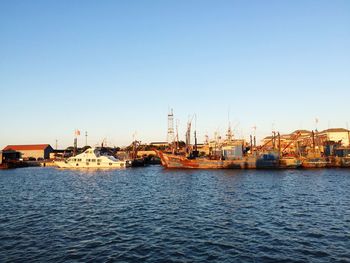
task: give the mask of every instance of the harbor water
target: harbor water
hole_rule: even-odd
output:
[[[79,171],[50,168],[26,168],[0,171],[0,262],[277,262],[350,262],[350,169],[257,171],[253,170],[167,170],[158,165],[150,167],[109,171]]]

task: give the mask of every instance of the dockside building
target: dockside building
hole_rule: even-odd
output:
[[[36,144],[32,145],[9,145],[4,148],[3,151],[11,151],[9,150],[20,152],[21,154],[21,158],[25,159],[34,158],[37,160],[42,158],[43,159],[49,159],[51,151],[52,152],[53,152],[53,148],[48,144]]]

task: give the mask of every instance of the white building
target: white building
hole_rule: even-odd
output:
[[[330,128],[319,133],[319,135],[327,138],[327,141],[341,142],[342,146],[349,146],[350,139],[349,137],[350,131],[346,129],[342,128]]]

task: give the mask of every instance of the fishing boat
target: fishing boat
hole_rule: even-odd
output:
[[[243,156],[242,158],[230,160],[220,159],[211,159],[208,157],[199,157],[195,158],[187,157],[184,155],[178,155],[164,152],[159,150],[155,150],[158,156],[161,160],[161,164],[166,168],[191,169],[288,169],[299,168],[301,165],[301,161],[294,157],[287,157],[279,158],[270,154],[264,154],[258,157],[252,156]]]
[[[317,139],[317,130],[316,132],[316,136],[313,130],[312,132],[312,147],[310,151],[306,157],[302,158],[302,167],[305,168],[324,168],[330,165],[331,162],[324,157],[323,156],[320,151],[319,147],[319,139]]]
[[[301,160],[298,158],[290,156],[291,157],[281,157],[279,160],[279,168],[284,169],[293,169],[300,168],[302,164]]]
[[[259,169],[275,169],[279,168],[279,160],[278,156],[273,153],[263,153],[265,154],[261,154],[256,160],[256,168]]]
[[[327,167],[334,168],[349,168],[350,166],[350,157],[342,157],[334,156],[336,157],[331,156],[333,157],[328,157],[329,161]]]
[[[82,153],[75,156],[69,158],[63,161],[54,161],[58,168],[79,168],[108,169],[112,169],[129,167],[131,164],[131,162],[127,160],[120,160],[111,155],[107,153],[102,153],[100,149],[96,148],[89,148]]]
[[[252,169],[256,168],[256,159],[253,157],[245,157],[241,159],[232,160],[214,159],[214,160],[207,157],[189,158],[183,155],[177,155],[168,153],[158,150],[156,150],[157,155],[161,160],[162,165],[167,168],[192,169]]]
[[[301,166],[304,168],[326,168],[329,163],[325,158],[321,157],[318,157],[314,158],[303,158]]]
[[[341,160],[341,167],[345,167],[343,168],[348,167],[350,168],[350,157],[342,157]]]

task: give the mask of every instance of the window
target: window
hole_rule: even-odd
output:
[[[97,162],[101,162],[102,160],[101,159],[97,159]]]
[[[92,162],[96,162],[96,159],[91,159]]]
[[[78,162],[81,162],[83,160],[81,159],[77,159]]]
[[[124,167],[124,166],[123,162],[121,165],[120,163],[120,167]]]
[[[109,163],[110,167],[112,164],[113,163]]]
[[[76,165],[77,166],[79,166],[78,162]]]

